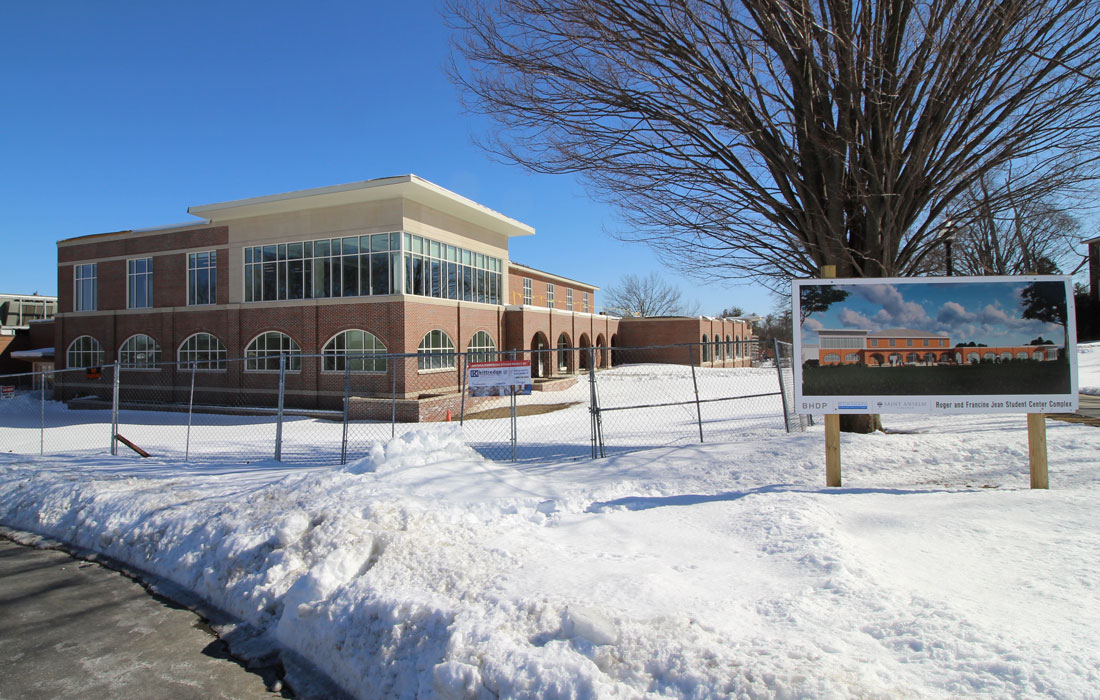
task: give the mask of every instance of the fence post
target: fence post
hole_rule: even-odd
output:
[[[396,412],[396,394],[397,372],[396,361],[393,362],[394,366],[392,379],[391,398],[391,439],[395,438]],[[407,363],[407,357],[402,356],[402,361]]]
[[[195,379],[197,362],[193,362],[191,367],[190,390],[189,395],[188,418],[185,447],[185,462],[189,461],[189,454],[190,436],[192,424]]]
[[[468,371],[468,352],[462,355],[461,399],[460,397],[460,426],[464,426],[464,417],[466,398],[466,386]]]
[[[585,350],[588,354],[588,359],[590,383],[590,425],[591,435],[592,459],[598,458],[598,453],[597,449],[598,441],[598,414],[599,410],[596,389],[596,374],[594,361],[595,357],[594,347],[590,347]]]
[[[345,389],[343,405],[343,423],[342,438],[341,465],[347,464],[347,446],[349,423],[350,391],[350,368],[351,362],[349,358],[345,357]]]
[[[688,350],[692,376],[697,414],[700,442],[704,442],[701,417],[701,405],[700,405],[695,366],[694,359],[694,351],[695,345],[689,345]]]
[[[120,379],[120,364],[117,360],[114,364],[113,379],[112,406],[112,419],[110,449],[111,455],[117,456],[118,415],[119,411]]]
[[[779,384],[785,428],[787,433],[791,433],[790,422],[789,408],[786,395],[786,391],[780,358],[780,343],[777,338],[773,338],[773,346]]]
[[[44,456],[44,440],[45,418],[45,394],[46,374],[44,371],[40,378],[40,411],[41,415],[40,442],[40,456]]]
[[[286,355],[281,353],[279,364],[278,406],[277,413],[277,424],[275,444],[275,461],[281,461],[283,419],[285,378],[285,363]]]

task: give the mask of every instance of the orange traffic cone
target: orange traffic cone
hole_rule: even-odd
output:
[[[446,420],[447,422],[451,422],[451,411],[448,409],[446,413]]]

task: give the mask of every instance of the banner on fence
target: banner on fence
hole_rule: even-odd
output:
[[[15,385],[4,385],[0,387],[0,399],[14,399],[15,395]]]
[[[531,361],[502,361],[498,362],[469,362],[467,374],[468,395],[477,397],[490,396],[529,395],[532,391]]]
[[[1074,411],[1077,406],[1076,356],[1073,299],[1069,276],[1022,276],[1016,277],[882,278],[796,280],[793,285],[793,317],[801,323],[795,328],[795,411],[808,413],[974,413]]]

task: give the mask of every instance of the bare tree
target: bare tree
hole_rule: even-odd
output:
[[[639,316],[646,317],[676,315],[696,315],[698,311],[698,304],[685,302],[679,289],[661,278],[658,273],[654,272],[644,277],[634,274],[624,275],[619,282],[606,288],[603,295],[605,311],[622,316]]]
[[[1085,258],[1075,250],[1081,238],[1082,228],[1078,220],[1047,197],[1021,200],[1011,196],[1011,187],[1005,188],[1009,196],[1002,200],[1002,208],[997,208],[986,182],[982,180],[969,190],[963,200],[965,208],[972,212],[971,216],[952,221],[951,229],[956,241],[954,267],[960,274],[981,275],[1056,274],[1073,271]]]
[[[1010,196],[1020,202],[1070,190],[1096,174],[1100,124],[1100,3],[1092,0],[548,0],[449,0],[457,36],[452,73],[473,109],[491,116],[502,128],[483,144],[499,157],[543,173],[581,173],[594,194],[618,205],[630,231],[622,237],[648,243],[669,264],[709,275],[759,281],[774,289],[791,276],[814,276],[822,265],[836,265],[839,277],[917,274],[941,247],[940,234],[946,215],[966,217],[965,194],[988,173],[1012,173],[988,197],[998,211]]]

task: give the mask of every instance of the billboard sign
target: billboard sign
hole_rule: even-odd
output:
[[[527,395],[532,393],[531,361],[502,361],[498,362],[470,362],[467,371],[467,385],[469,395],[477,397],[494,396]]]
[[[1074,312],[1071,279],[1065,276],[1024,276],[1014,277],[882,278],[794,280],[793,287],[795,410],[802,413],[1036,413],[1076,411],[1078,402]]]

